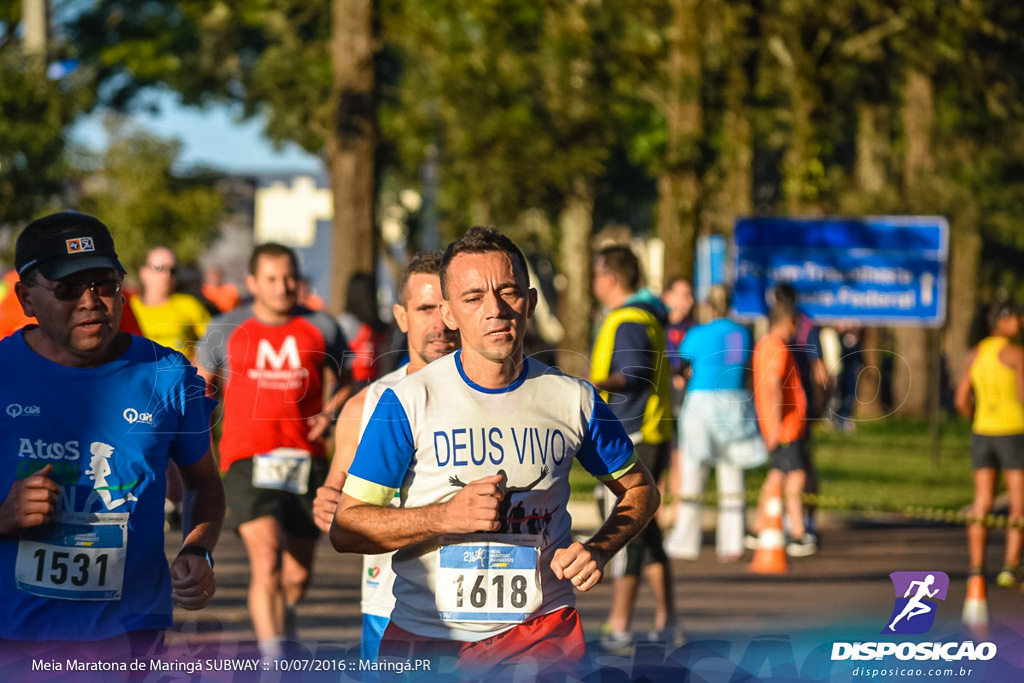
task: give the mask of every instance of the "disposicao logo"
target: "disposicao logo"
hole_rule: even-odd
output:
[[[939,571],[903,571],[890,573],[895,595],[895,604],[886,626],[880,634],[913,635],[926,633],[934,625],[938,600],[945,601],[949,585],[949,575]],[[850,660],[881,660],[887,657],[895,657],[899,660],[938,661],[988,661],[997,655],[997,646],[990,642],[975,643],[971,641],[951,642],[833,642],[831,661]]]
[[[939,571],[914,572],[910,571],[898,571],[890,574],[895,593],[895,604],[887,626],[881,633],[909,635],[926,633],[934,624],[937,605],[936,600],[945,600],[949,585],[948,575]]]

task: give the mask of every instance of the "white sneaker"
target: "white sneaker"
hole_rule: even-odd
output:
[[[633,648],[634,642],[632,634],[628,633],[617,633],[608,631],[601,634],[600,641],[600,646],[603,651],[609,654],[622,655],[629,655]]]
[[[815,536],[809,532],[805,532],[802,537],[790,540],[786,547],[786,554],[792,557],[804,557],[812,555],[817,552],[817,540]]]
[[[669,648],[675,648],[683,646],[687,641],[686,633],[680,624],[673,625],[662,629],[654,629],[647,633],[647,640],[654,642],[664,642]]]
[[[688,544],[683,542],[679,539],[669,536],[664,542],[664,549],[666,553],[670,558],[684,560],[698,560],[700,553],[700,547],[695,552]]]

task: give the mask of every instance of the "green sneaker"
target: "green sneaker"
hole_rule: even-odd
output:
[[[1019,587],[1024,581],[1024,571],[1021,566],[1013,567],[1006,566],[997,574],[996,583],[999,587],[1014,589]]]

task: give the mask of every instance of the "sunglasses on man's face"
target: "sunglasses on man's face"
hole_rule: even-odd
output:
[[[77,301],[87,289],[102,297],[109,298],[119,294],[122,288],[122,278],[116,277],[111,277],[92,281],[58,282],[55,286],[50,286],[36,280],[32,280],[33,284],[53,292],[55,298],[62,301]]]

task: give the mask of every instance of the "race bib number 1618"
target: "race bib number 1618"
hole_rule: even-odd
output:
[[[483,535],[479,537],[457,537],[460,542],[441,546],[438,552],[438,566],[436,602],[441,618],[446,621],[476,622],[519,623],[530,618],[542,604],[543,596],[540,583],[538,538],[531,536]]]

